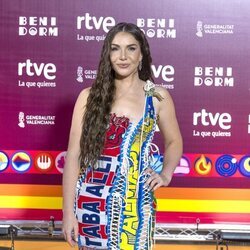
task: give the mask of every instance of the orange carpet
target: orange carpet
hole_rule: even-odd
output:
[[[59,242],[51,241],[53,242],[45,241],[21,241],[19,240],[15,242],[15,250],[70,250],[74,249],[77,250],[77,248],[72,248],[67,245],[67,243],[63,242]],[[200,245],[194,244],[196,245],[178,244],[179,245],[173,244],[158,244],[152,249],[155,250],[207,250],[216,250],[216,245]],[[250,250],[250,246],[229,246],[229,250]],[[2,240],[0,240],[0,250],[1,248],[2,247],[10,247],[10,241]],[[224,248],[219,248],[219,250],[226,250],[225,246]]]

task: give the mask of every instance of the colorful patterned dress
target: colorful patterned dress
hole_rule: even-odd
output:
[[[90,166],[85,173],[81,175],[77,183],[75,210],[79,225],[79,234],[78,241],[79,247],[86,246],[94,249],[125,250],[148,250],[152,248],[153,234],[154,230],[156,205],[154,195],[144,184],[148,177],[145,171],[150,165],[151,152],[150,148],[156,125],[156,117],[153,103],[152,90],[154,86],[151,84],[145,93],[145,109],[144,114],[140,121],[136,124],[131,123],[127,117],[120,117],[113,113],[110,116],[110,122],[107,131],[105,144],[102,156],[98,159],[98,167],[93,170]]]

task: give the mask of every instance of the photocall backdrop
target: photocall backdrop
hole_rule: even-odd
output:
[[[102,43],[109,29],[116,24],[123,21],[135,23],[144,31],[150,44],[153,59],[152,70],[156,84],[168,89],[174,100],[177,115],[184,141],[184,153],[170,186],[161,188],[155,193],[158,201],[157,223],[164,223],[250,223],[250,99],[249,67],[250,63],[250,34],[249,30],[250,16],[250,2],[246,0],[193,0],[187,1],[181,0],[135,1],[107,0],[103,1],[91,0],[59,1],[5,0],[0,2],[1,22],[0,82],[1,86],[0,113],[0,129],[1,133],[0,148],[0,220],[46,220],[53,216],[57,221],[62,219],[62,197],[61,182],[74,103],[81,90],[91,85],[96,76]],[[156,132],[155,142],[162,152],[163,144],[160,134]]]

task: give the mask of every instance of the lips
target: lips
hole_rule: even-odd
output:
[[[120,68],[128,68],[129,66],[129,64],[118,64],[116,65]]]

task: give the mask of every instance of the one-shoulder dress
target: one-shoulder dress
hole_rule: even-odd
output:
[[[129,118],[124,116],[120,117],[114,113],[110,114],[110,121],[106,133],[105,143],[103,152],[99,159],[95,168],[89,167],[84,173],[80,175],[77,183],[75,207],[75,212],[79,225],[79,231],[78,242],[79,248],[84,246],[90,249],[129,250],[148,250],[152,248],[155,221],[156,201],[153,192],[148,190],[148,186],[144,185],[148,177],[144,170],[150,167],[150,158],[152,154],[151,145],[156,126],[156,116],[153,104],[153,98],[154,86],[151,82],[147,82],[148,85],[145,91],[145,104],[144,113],[140,121],[136,124],[130,122]]]

